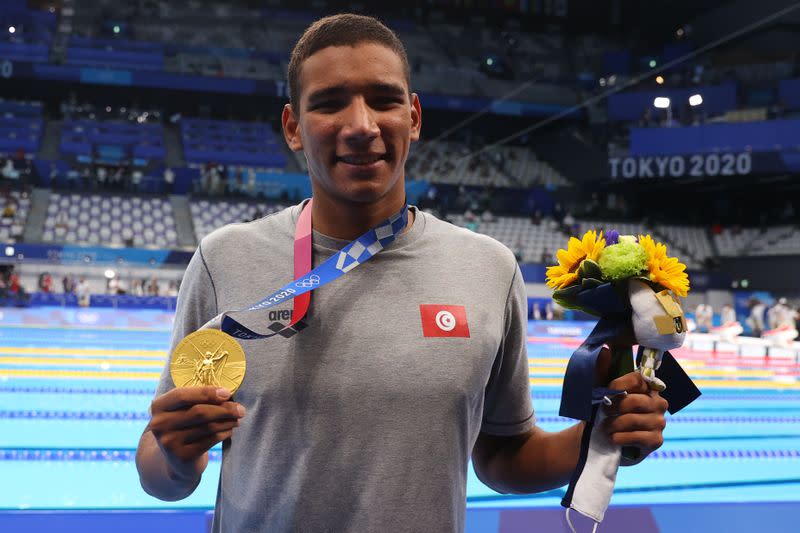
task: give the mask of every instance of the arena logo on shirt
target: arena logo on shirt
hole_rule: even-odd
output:
[[[454,337],[469,338],[470,336],[466,313],[464,306],[432,304],[420,304],[420,311],[423,335],[425,337]]]

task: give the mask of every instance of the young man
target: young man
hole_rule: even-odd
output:
[[[213,531],[437,531],[463,531],[467,466],[471,454],[481,479],[501,492],[537,492],[566,484],[577,462],[582,424],[556,434],[536,428],[529,391],[525,286],[512,253],[496,241],[453,226],[411,208],[404,233],[371,260],[314,293],[304,329],[289,338],[241,341],[247,357],[247,374],[234,402],[227,391],[206,387],[175,389],[166,369],[152,405],[152,419],[141,439],[136,462],[145,491],[166,501],[184,498],[195,489],[207,464],[207,449],[223,441],[223,459]],[[293,50],[289,68],[290,102],[283,111],[283,129],[290,148],[305,151],[313,189],[314,264],[319,264],[352,240],[399,211],[405,203],[404,166],[411,143],[420,138],[421,108],[417,95],[410,92],[409,67],[402,44],[393,33],[373,18],[342,14],[313,23]],[[293,233],[302,204],[253,222],[225,227],[202,240],[181,285],[172,345],[222,312],[246,307],[292,280]],[[618,444],[640,446],[646,454],[660,445],[665,401],[650,393],[639,374],[629,374],[611,384],[632,393],[612,407],[617,415],[607,427]],[[252,326],[263,331],[267,318],[255,311]]]

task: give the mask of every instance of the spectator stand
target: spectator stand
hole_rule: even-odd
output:
[[[42,237],[44,242],[65,242],[73,244],[174,248],[177,244],[177,234],[173,209],[169,200],[159,197],[135,196],[125,196],[110,194],[65,194],[54,192],[50,196]]]
[[[0,196],[0,243],[14,243],[21,239],[30,209],[31,203],[29,195],[25,191],[12,190]]]
[[[198,243],[207,235],[213,231],[227,224],[254,220],[281,210],[285,207],[277,204],[268,204],[264,202],[251,203],[253,202],[220,200],[212,201],[205,199],[193,199],[190,204],[195,236]]]
[[[223,121],[199,119],[182,119],[181,124],[181,133],[183,141],[184,157],[188,163],[201,164],[213,163],[221,165],[239,165],[284,170],[287,165],[287,159],[282,146],[283,140],[278,137],[268,124],[231,121]]]
[[[9,156],[14,156],[18,161],[24,158],[33,156],[39,149],[43,131],[42,104],[38,102],[30,102],[8,101],[0,99],[0,153]]]
[[[0,57],[6,60],[33,63],[48,62],[50,49],[56,27],[57,16],[54,10],[35,10],[26,8],[26,2],[18,1],[5,1],[2,6],[2,31],[0,31]]]

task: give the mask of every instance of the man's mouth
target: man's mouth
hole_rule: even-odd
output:
[[[343,162],[351,165],[362,166],[368,166],[376,163],[379,161],[386,159],[386,154],[375,154],[371,153],[369,154],[350,154],[337,156],[337,161]]]

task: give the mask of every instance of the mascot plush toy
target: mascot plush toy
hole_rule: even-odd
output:
[[[613,397],[627,392],[595,386],[595,368],[600,351],[607,345],[611,353],[610,381],[635,370],[640,372],[652,390],[658,391],[669,401],[669,412],[673,414],[692,402],[701,394],[668,350],[682,346],[688,328],[678,298],[687,296],[689,281],[683,264],[676,258],[667,256],[665,245],[656,242],[649,236],[621,236],[613,230],[604,238],[603,232],[588,231],[582,239],[570,238],[567,249],[558,250],[558,264],[547,269],[547,285],[554,289],[553,299],[565,308],[580,310],[600,317],[594,330],[570,358],[564,380],[560,412],[563,416],[586,421],[579,462],[562,503],[568,510],[573,509],[595,521],[595,528],[603,519],[612,494],[619,464],[635,464],[642,459],[637,448],[622,448],[612,443],[600,427],[604,414],[599,404],[610,404]],[[635,344],[639,346],[635,359],[632,349]]]

